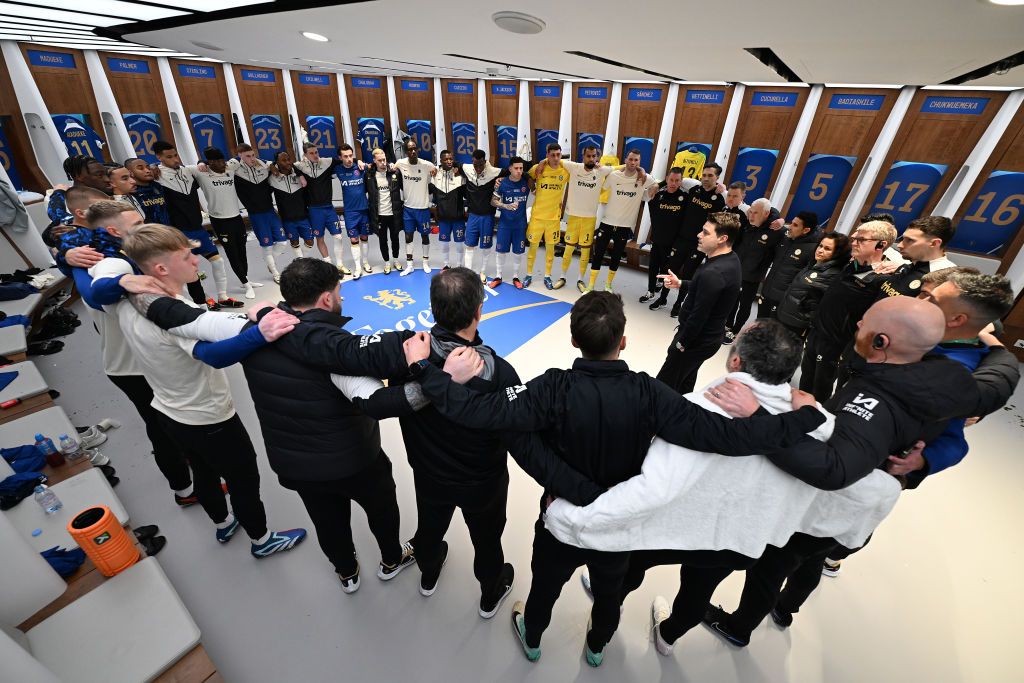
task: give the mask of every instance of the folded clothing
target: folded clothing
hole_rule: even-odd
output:
[[[0,283],[0,301],[11,301],[23,299],[39,291],[32,285],[25,283],[15,282],[9,283]]]
[[[27,328],[31,325],[31,320],[29,317],[22,315],[8,315],[0,311],[0,328],[17,325],[21,325]]]
[[[34,443],[10,448],[0,448],[0,454],[10,465],[16,473],[33,472],[41,470],[45,464],[45,457]]]
[[[84,562],[86,557],[84,552],[81,548],[67,549],[56,546],[40,553],[49,563],[53,568],[62,578],[66,578],[73,574]]]
[[[36,486],[47,481],[46,476],[39,472],[25,472],[11,475],[0,482],[0,510],[10,509],[32,494]]]

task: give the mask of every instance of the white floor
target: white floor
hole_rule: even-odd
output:
[[[659,657],[649,639],[649,604],[655,595],[674,596],[679,580],[674,568],[657,569],[627,602],[619,630],[607,649],[603,667],[593,671],[581,657],[589,603],[575,579],[565,588],[542,644],[544,656],[534,665],[525,660],[508,624],[511,599],[525,599],[529,585],[530,550],[540,488],[513,464],[504,547],[518,574],[511,598],[492,621],[479,619],[468,535],[458,514],[447,537],[452,551],[435,595],[427,600],[417,593],[418,572],[414,567],[386,585],[372,575],[378,552],[360,511],[354,515],[354,534],[365,568],[360,592],[345,596],[314,538],[289,554],[257,562],[248,553],[244,536],[223,548],[216,543],[211,524],[200,508],[178,509],[152,459],[142,425],[126,400],[102,375],[96,334],[86,321],[58,355],[35,358],[75,425],[92,424],[104,417],[116,417],[124,424],[101,449],[112,458],[122,480],[116,491],[137,524],[157,523],[170,542],[158,558],[200,627],[204,645],[227,681],[253,683],[291,681],[759,681],[1021,681],[1015,648],[1024,623],[1024,600],[1020,586],[1024,467],[1019,440],[1024,436],[1024,394],[1020,388],[1008,407],[967,431],[973,451],[962,465],[907,493],[866,551],[845,562],[841,578],[827,579],[788,632],[762,624],[746,649],[734,649],[699,626],[678,642],[673,658]],[[636,302],[646,288],[645,276],[624,268],[615,283],[627,303],[627,360],[634,369],[656,374],[675,326],[665,310],[654,313]],[[312,528],[298,497],[280,486],[265,460],[259,428],[241,369],[228,369],[238,410],[261,454],[262,489],[272,526]],[[525,379],[553,366],[566,367],[574,360],[567,315],[508,357]],[[414,491],[396,419],[381,424],[385,449],[395,464],[404,538],[415,529]],[[278,294],[254,243],[250,243],[250,275],[267,286],[257,292],[271,300]],[[733,575],[715,597],[730,609],[738,598],[743,575]],[[725,350],[704,365],[698,385],[723,373]],[[574,301],[575,262],[568,287],[551,294]]]

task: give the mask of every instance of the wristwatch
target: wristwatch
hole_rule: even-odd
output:
[[[408,365],[408,372],[411,378],[418,378],[424,371],[429,364],[428,359],[423,359]]]

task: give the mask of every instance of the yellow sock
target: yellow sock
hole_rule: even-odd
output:
[[[580,279],[582,279],[585,273],[589,263],[590,257],[590,247],[580,247]]]
[[[596,281],[600,271],[598,270],[591,270],[589,280],[589,289],[593,289],[596,283]]]
[[[611,285],[616,275],[617,271],[615,270],[610,270],[608,275],[607,284]]]
[[[527,253],[527,267],[526,269],[527,275],[532,275],[539,244],[539,243],[530,242]]]
[[[555,256],[555,244],[548,242],[545,246],[546,251],[545,256],[545,276],[550,277],[551,275],[553,263]]]
[[[575,246],[576,245],[567,244],[563,253],[562,266],[563,277],[568,271],[568,269],[571,265],[572,256]],[[581,276],[583,271],[583,265],[581,261]]]

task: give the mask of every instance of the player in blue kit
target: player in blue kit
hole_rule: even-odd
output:
[[[351,252],[354,263],[353,278],[357,279],[361,276],[360,265],[367,274],[374,272],[368,261],[368,239],[370,230],[364,168],[355,161],[353,147],[344,143],[338,147],[341,164],[335,167],[335,175],[339,179],[342,189],[345,229],[351,243]]]
[[[510,249],[514,255],[514,274],[512,283],[518,290],[524,287],[519,277],[519,272],[526,246],[527,219],[526,214],[527,201],[531,190],[528,179],[524,175],[524,160],[517,156],[510,159],[509,176],[498,180],[490,203],[499,210],[499,219],[497,224],[495,245],[496,257],[496,277],[487,284],[493,289],[502,283],[502,267],[507,259]]]

